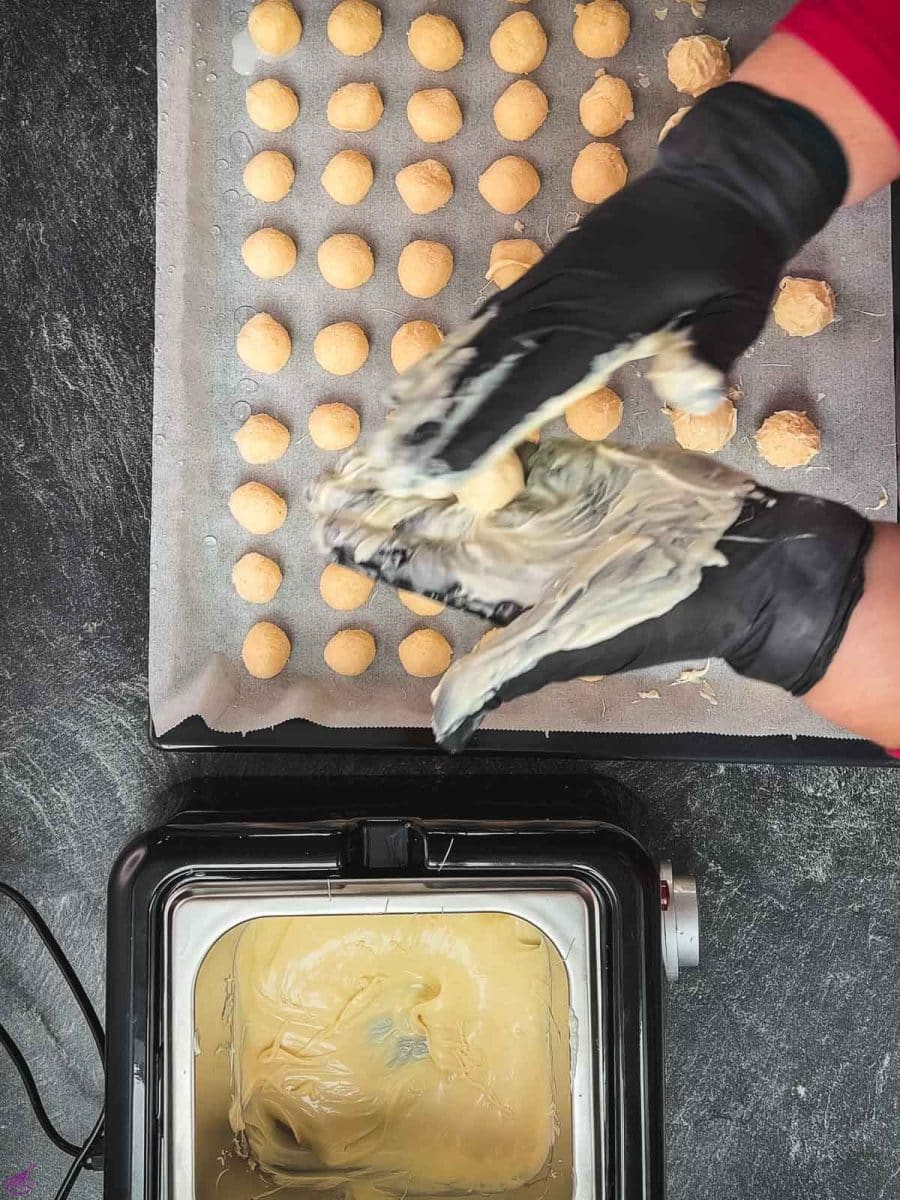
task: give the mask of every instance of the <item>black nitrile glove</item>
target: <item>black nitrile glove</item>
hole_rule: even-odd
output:
[[[560,414],[577,397],[601,385],[619,364],[640,357],[657,358],[649,374],[662,400],[672,406],[706,413],[722,401],[724,373],[759,333],[785,263],[824,224],[842,200],[848,180],[845,158],[832,133],[810,111],[745,84],[731,83],[705,94],[662,144],[656,166],[595,209],[518,282],[491,300],[434,354],[407,373],[392,388],[397,415],[372,446],[372,457],[385,467],[390,488],[425,492],[431,479],[450,491],[473,465],[523,440],[521,434]]]
[[[450,667],[434,693],[434,730],[439,741],[452,750],[462,747],[490,709],[549,683],[687,660],[722,658],[738,672],[802,694],[824,675],[862,590],[863,560],[872,533],[869,522],[844,505],[804,495],[771,491],[714,461],[673,448],[644,451],[549,438],[529,455],[527,490],[503,510],[477,518],[453,500],[384,494],[379,470],[362,454],[318,481],[311,501],[320,547],[341,562],[507,626]]]

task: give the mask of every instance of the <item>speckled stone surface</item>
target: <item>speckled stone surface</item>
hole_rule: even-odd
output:
[[[204,774],[358,775],[361,793],[386,774],[455,775],[470,769],[465,759],[176,757],[153,752],[146,741],[145,665],[153,284],[154,25],[152,5],[7,1],[0,9],[0,271],[7,314],[0,335],[4,411],[0,426],[1,545],[6,569],[0,612],[0,877],[22,888],[42,909],[99,1006],[102,1002],[104,889],[112,858],[131,834],[165,817],[164,790],[175,781]],[[900,775],[856,770],[534,762],[502,760],[505,776],[543,774],[551,805],[555,775],[609,773],[631,784],[641,799],[628,821],[650,846],[698,875],[702,898],[704,964],[670,991],[668,1037],[670,1196],[675,1200],[796,1200],[896,1200],[900,1195],[900,918]],[[15,912],[0,906],[0,1017],[26,1049],[53,1115],[71,1139],[88,1131],[99,1096],[100,1076],[89,1042],[50,965]],[[12,1195],[4,1179],[31,1168],[35,1196],[50,1200],[64,1170],[64,1157],[45,1144],[6,1057],[0,1050],[0,1196]],[[76,1196],[99,1196],[97,1176],[80,1182]]]

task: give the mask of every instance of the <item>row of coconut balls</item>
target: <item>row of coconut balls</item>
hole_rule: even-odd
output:
[[[596,60],[615,57],[627,43],[631,25],[628,10],[617,0],[589,0],[575,5],[572,33],[575,46],[585,57]],[[542,23],[532,12],[523,9],[504,17],[492,34],[488,48],[498,68],[512,74],[529,74],[541,65],[548,51],[548,38]],[[372,0],[341,0],[330,11],[326,25],[327,37],[334,48],[347,57],[362,58],[376,48],[383,35],[382,12]],[[411,56],[426,70],[437,72],[453,70],[463,58],[465,47],[458,25],[448,16],[427,12],[413,19],[406,35]],[[303,26],[299,13],[289,0],[261,0],[250,11],[247,24],[248,35],[259,55],[269,60],[283,58],[292,53],[301,41]],[[697,70],[705,67],[701,60],[702,44],[697,38],[684,38],[669,53],[669,72],[679,90],[686,90]],[[522,5],[530,0],[511,0]]]

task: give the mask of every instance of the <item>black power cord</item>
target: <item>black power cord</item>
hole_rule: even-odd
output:
[[[33,1109],[44,1133],[60,1150],[74,1158],[53,1200],[66,1200],[82,1168],[102,1169],[101,1147],[104,1112],[102,1107],[93,1128],[81,1147],[67,1140],[54,1126],[41,1099],[35,1080],[21,1051],[5,1027],[0,1023],[0,1042],[6,1050],[21,1079]],[[105,1038],[102,1026],[86,992],[71,965],[48,926],[34,907],[23,895],[10,885],[0,882],[0,893],[17,905],[36,932],[50,954],[77,1003],[86,1021],[103,1063],[105,1059]]]

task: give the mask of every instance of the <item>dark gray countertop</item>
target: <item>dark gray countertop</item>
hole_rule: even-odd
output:
[[[9,311],[0,335],[4,414],[0,427],[0,490],[6,506],[0,541],[6,566],[0,664],[0,877],[24,889],[47,916],[99,1005],[102,1001],[104,888],[111,861],[126,838],[164,816],[163,790],[175,781],[202,774],[357,775],[361,793],[379,774],[452,775],[467,771],[466,759],[171,757],[150,750],[146,738],[145,649],[151,401],[155,85],[152,6],[9,0],[0,9],[0,267]],[[900,1197],[900,1027],[896,980],[900,961],[900,775],[851,769],[535,762],[502,760],[505,774],[543,774],[551,803],[554,775],[609,773],[629,783],[641,797],[633,822],[650,846],[700,877],[704,941],[703,966],[671,990],[668,1017],[670,1196],[693,1198],[891,1200]],[[90,1047],[47,961],[13,911],[0,907],[0,1015],[27,1049],[54,1115],[71,1138],[90,1128],[100,1087]],[[6,1057],[0,1053],[0,1180],[34,1164],[35,1196],[49,1200],[64,1170],[62,1156],[47,1150]],[[75,1194],[100,1195],[92,1177]]]

